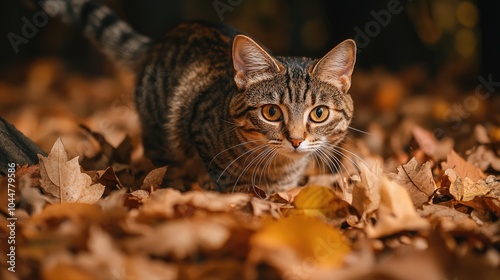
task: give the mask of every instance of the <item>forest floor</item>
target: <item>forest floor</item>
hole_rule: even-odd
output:
[[[458,65],[443,70],[437,78],[429,79],[421,68],[408,68],[395,75],[382,70],[356,71],[350,93],[355,101],[355,115],[349,135],[342,147],[337,174],[324,173],[325,166],[319,166],[307,177],[302,186],[266,197],[263,192],[223,194],[206,191],[196,186],[184,193],[160,186],[167,167],[154,167],[142,154],[138,117],[133,107],[134,75],[119,71],[112,76],[90,78],[66,71],[58,60],[40,59],[19,73],[14,72],[10,82],[0,82],[0,114],[47,152],[38,165],[10,168],[8,176],[0,176],[0,224],[0,248],[0,279],[396,279],[500,279],[500,99],[489,77],[478,76],[475,80],[460,81],[461,74],[467,70]]]

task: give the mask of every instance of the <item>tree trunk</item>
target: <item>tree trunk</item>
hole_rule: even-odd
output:
[[[0,174],[7,174],[8,164],[13,163],[20,165],[32,165],[38,163],[37,153],[45,156],[48,155],[35,144],[12,125],[1,117],[0,118]]]

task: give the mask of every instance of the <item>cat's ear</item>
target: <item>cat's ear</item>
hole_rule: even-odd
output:
[[[253,40],[245,35],[238,35],[234,38],[232,52],[233,66],[235,70],[235,75],[234,79],[239,89],[244,88],[253,83],[270,77],[281,70],[284,67],[278,62]]]
[[[340,89],[342,93],[346,93],[349,89],[351,85],[351,78],[356,58],[356,44],[354,40],[348,39],[339,44],[330,51],[321,59],[317,62],[312,71],[312,75],[313,75],[322,81],[329,83]]]

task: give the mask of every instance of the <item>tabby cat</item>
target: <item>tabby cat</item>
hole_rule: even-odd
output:
[[[322,161],[329,166],[334,162],[334,148],[345,136],[353,114],[353,103],[348,91],[355,62],[356,46],[354,40],[347,40],[339,44],[319,60],[294,57],[274,57],[252,39],[226,26],[197,22],[183,23],[171,30],[159,43],[135,32],[108,8],[86,0],[45,0],[43,6],[50,15],[57,14],[76,24],[107,53],[138,71],[138,81],[135,97],[136,107],[140,115],[145,153],[157,165],[168,165],[168,184],[179,189],[196,182],[223,192],[248,191],[254,186],[270,193],[296,186],[306,167],[314,160]]]

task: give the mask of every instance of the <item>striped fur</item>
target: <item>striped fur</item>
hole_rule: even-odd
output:
[[[59,16],[69,23],[79,26],[84,31],[85,35],[98,45],[106,54],[132,68],[137,68],[144,59],[146,53],[150,48],[153,43],[151,39],[136,32],[126,23],[120,20],[115,13],[111,11],[108,7],[100,5],[88,0],[46,0],[42,3],[42,7],[50,16]]]
[[[340,44],[320,60],[289,57],[273,57],[251,39],[226,26],[195,22],[181,24],[166,34],[162,41],[154,44],[147,38],[135,33],[129,26],[118,20],[108,9],[83,0],[46,0],[66,3],[64,15],[68,21],[79,23],[88,35],[121,60],[132,61],[131,65],[137,65],[137,61],[142,61],[143,66],[138,77],[135,99],[142,125],[145,153],[156,165],[165,164],[169,165],[168,173],[169,185],[182,189],[196,181],[205,187],[227,192],[238,190],[248,191],[255,185],[269,193],[296,186],[306,167],[313,160],[322,162],[335,172],[335,145],[344,138],[353,114],[352,98],[347,93],[355,60],[355,41],[348,40]],[[266,117],[265,107],[274,106],[270,114],[282,114],[275,121]],[[312,118],[314,112],[327,117],[323,122],[315,122]]]

